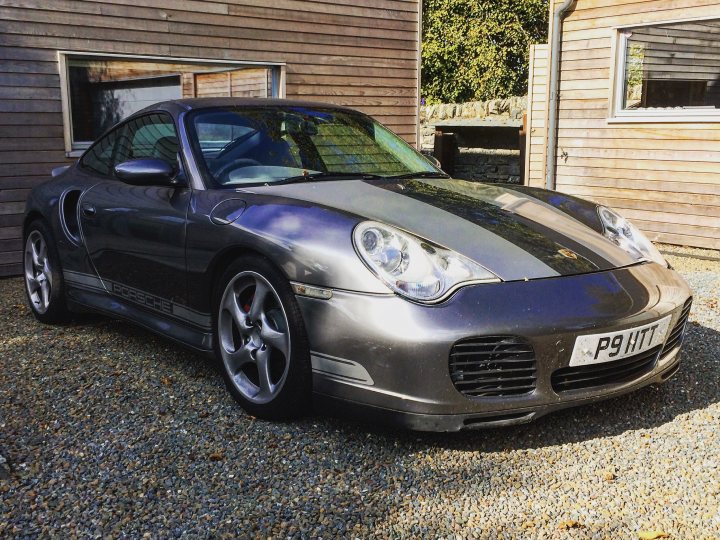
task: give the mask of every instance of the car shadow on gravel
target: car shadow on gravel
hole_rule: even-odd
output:
[[[596,438],[618,435],[626,431],[649,429],[670,422],[679,415],[702,409],[720,400],[720,332],[690,321],[687,328],[680,370],[663,386],[649,386],[628,394],[593,404],[575,407],[551,413],[528,424],[498,428],[471,430],[454,433],[430,433],[399,430],[391,426],[372,424],[348,418],[328,416],[320,412],[313,417],[297,423],[299,428],[306,422],[325,424],[326,429],[355,438],[359,429],[389,444],[408,443],[407,449],[417,450],[421,447],[437,447],[453,450],[488,452],[516,449],[531,449],[584,441]],[[173,376],[209,379],[224,392],[224,386],[218,364],[213,360],[169,341],[131,323],[81,315],[76,324],[105,328],[122,336],[122,340],[144,342],[162,352],[155,361],[168,363],[167,369]]]
[[[418,445],[453,450],[485,452],[522,449],[532,449],[585,441],[592,439],[618,435],[628,431],[650,429],[670,422],[678,416],[705,408],[720,401],[720,331],[689,322],[679,371],[662,386],[649,386],[630,393],[593,404],[570,408],[548,414],[528,424],[499,428],[471,430],[454,433],[399,432],[390,428],[361,423],[346,427],[348,421],[338,418],[332,420],[338,429],[353,432],[360,426],[377,437],[387,439],[388,443],[401,439],[407,442],[414,441],[413,450],[419,450]]]
[[[333,432],[340,438],[355,439],[359,433],[372,438],[379,446],[391,446],[411,452],[429,448],[482,452],[540,448],[617,435],[627,431],[649,429],[670,422],[679,415],[702,409],[720,401],[720,332],[690,321],[688,325],[680,370],[662,387],[646,387],[635,392],[594,404],[571,408],[546,415],[529,424],[500,428],[472,430],[455,433],[429,433],[401,430],[388,426],[367,423],[348,418],[329,416],[321,413],[288,426],[291,430],[299,432],[310,426]],[[58,327],[70,333],[110,333],[122,343],[132,344],[131,349],[141,349],[152,356],[158,370],[173,379],[185,378],[202,380],[206,391],[210,390],[217,399],[232,401],[225,389],[217,362],[154,334],[131,323],[92,315],[79,315],[74,322]],[[243,411],[237,406],[237,415],[244,415]]]

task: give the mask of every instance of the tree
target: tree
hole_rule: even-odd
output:
[[[429,103],[484,100],[527,94],[529,46],[534,43],[547,42],[549,0],[423,0],[422,79],[422,96]]]

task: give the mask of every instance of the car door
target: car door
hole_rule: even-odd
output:
[[[126,161],[143,158],[155,158],[167,161],[180,171],[176,129],[170,116],[163,113],[152,113],[132,119],[116,130],[112,164],[107,174],[97,174],[98,182],[84,194],[80,202],[81,225],[87,251],[97,273],[109,291],[146,308],[172,314],[172,302],[186,303],[186,271],[185,254],[186,216],[191,190],[184,185],[131,185],[114,176],[113,166]]]

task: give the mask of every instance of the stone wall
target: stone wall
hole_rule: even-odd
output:
[[[471,148],[459,148],[458,155],[456,159],[454,177],[461,179],[497,183],[520,183],[520,155],[518,150]]]
[[[434,137],[437,124],[457,120],[465,122],[481,121],[502,123],[512,121],[521,121],[527,107],[527,97],[513,97],[505,99],[498,99],[482,102],[475,102],[456,104],[442,104],[421,106],[420,113],[421,152],[432,154],[434,147]],[[520,153],[518,149],[514,150],[491,148],[480,148],[460,147],[456,159],[455,177],[464,179],[480,181],[518,183],[520,179]]]

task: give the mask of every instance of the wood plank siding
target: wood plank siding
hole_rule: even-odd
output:
[[[530,60],[529,71],[532,84],[529,85],[527,118],[528,132],[525,170],[527,171],[527,183],[532,186],[545,187],[545,152],[537,150],[544,148],[546,137],[546,126],[548,74],[548,45],[532,45],[530,49]]]
[[[57,51],[154,56],[166,58],[285,63],[285,96],[291,98],[326,102],[354,107],[372,115],[415,145],[418,127],[419,37],[420,0],[274,0],[94,0],[3,0],[0,4],[0,275],[18,274],[21,269],[21,230],[25,200],[31,187],[47,179],[51,168],[73,162],[65,154],[61,88]],[[224,73],[212,80],[210,76],[182,74],[183,95],[214,95],[216,83],[241,94],[266,95],[268,86],[267,75],[264,69],[253,75]]]
[[[687,117],[672,120],[612,119],[615,82],[615,63],[618,29],[650,23],[664,24],[679,21],[693,21],[692,25],[659,30],[648,27],[632,29],[632,38],[652,42],[653,46],[644,60],[644,80],[681,80],[691,74],[691,80],[714,80],[719,72],[718,29],[694,19],[720,18],[720,0],[578,0],[563,25],[559,105],[557,189],[612,206],[639,226],[653,240],[720,250],[720,121],[700,121]],[[531,185],[545,186],[545,130],[538,117],[547,117],[548,100],[546,96],[543,103],[534,100],[531,106],[539,134],[528,139],[529,181]],[[539,70],[530,80],[532,95],[544,95],[547,73]],[[663,51],[663,42],[687,45],[687,52]],[[717,83],[707,85],[707,101],[715,100],[710,94],[719,90]]]

